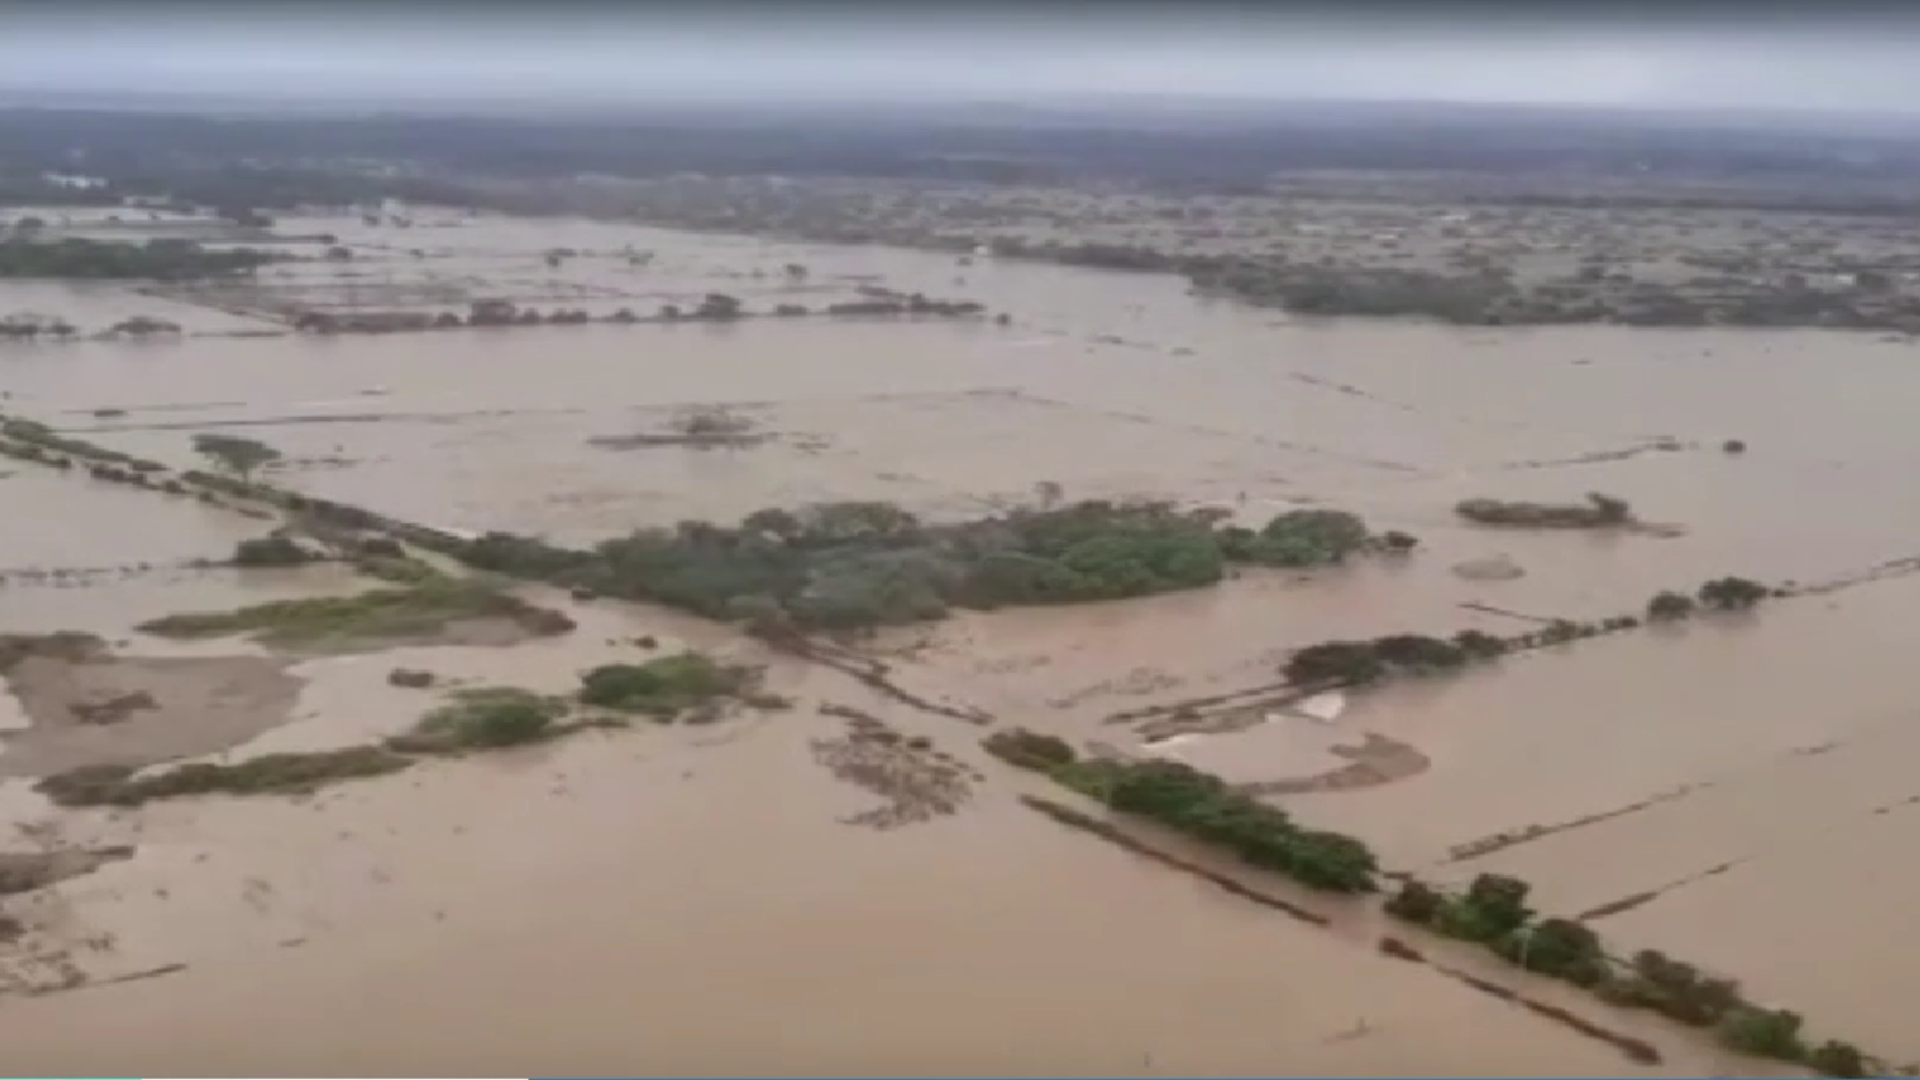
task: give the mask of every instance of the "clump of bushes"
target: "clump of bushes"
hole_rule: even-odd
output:
[[[1709,975],[1654,950],[1641,950],[1624,965],[1609,955],[1597,933],[1584,924],[1562,918],[1539,918],[1528,904],[1529,884],[1506,875],[1480,874],[1461,894],[1450,895],[1414,879],[1406,879],[1383,907],[1389,915],[1457,939],[1482,945],[1517,966],[1580,986],[1616,1004],[1653,1011],[1690,1026],[1712,1028],[1722,1045],[1743,1053],[1804,1065],[1825,1076],[1865,1077],[1878,1070],[1857,1047],[1833,1040],[1812,1048],[1801,1039],[1802,1017],[1789,1011],[1763,1008],[1747,1001],[1734,981]]]
[[[494,749],[540,741],[556,733],[555,722],[566,716],[569,708],[565,700],[542,696],[520,688],[491,687],[456,690],[448,702],[428,712],[410,733],[386,740],[387,749],[401,752],[439,754],[475,749]]]
[[[1589,493],[1586,502],[1565,504],[1506,501],[1484,498],[1468,499],[1456,505],[1455,510],[1459,516],[1474,523],[1493,526],[1536,528],[1601,528],[1628,525],[1634,521],[1630,506],[1626,501],[1600,493]]]
[[[464,620],[493,618],[508,619],[534,634],[547,635],[571,631],[574,623],[563,614],[536,606],[482,582],[449,578],[429,580],[413,587],[378,589],[354,595],[276,601],[225,612],[187,613],[161,617],[139,625],[139,631],[165,637],[200,638],[248,634],[273,644],[313,646],[333,642],[414,638],[438,633],[451,623]]]
[[[1415,634],[1394,634],[1367,641],[1335,641],[1308,646],[1293,653],[1282,667],[1282,673],[1294,686],[1355,686],[1376,682],[1393,674],[1426,675],[1458,670],[1477,660],[1491,659],[1507,651],[1502,639],[1470,630],[1450,640]]]
[[[1741,577],[1729,576],[1710,581],[1702,585],[1698,593],[1698,599],[1702,607],[1719,611],[1736,611],[1749,609],[1770,596],[1770,590],[1762,584]]]
[[[1121,812],[1148,818],[1214,846],[1229,850],[1248,864],[1280,872],[1315,890],[1355,894],[1377,890],[1378,859],[1362,841],[1341,834],[1309,829],[1294,823],[1283,810],[1236,790],[1221,779],[1176,762],[1080,759],[1062,739],[1015,729],[995,733],[983,741],[983,748],[1009,764],[1042,773]]]
[[[314,560],[314,556],[294,540],[284,536],[271,536],[244,540],[236,544],[231,561],[237,567],[287,567],[303,565]]]
[[[1653,622],[1671,622],[1687,618],[1693,614],[1696,606],[1694,599],[1686,594],[1669,590],[1665,590],[1655,595],[1647,605],[1647,619]]]
[[[1078,756],[1070,743],[1057,737],[1018,728],[998,730],[984,739],[981,744],[992,755],[1008,763],[1031,771],[1046,772],[1072,764]]]
[[[722,699],[744,696],[757,680],[758,672],[748,667],[724,665],[698,653],[687,652],[657,658],[638,664],[615,663],[594,668],[582,674],[579,696],[583,704],[624,712],[639,713],[666,721]]]
[[[1744,578],[1728,577],[1707,582],[1698,590],[1698,600],[1683,593],[1664,590],[1649,601],[1644,618],[1632,615],[1613,616],[1589,623],[1558,619],[1531,631],[1505,638],[1475,630],[1462,631],[1448,640],[1415,634],[1396,634],[1365,641],[1331,641],[1304,647],[1291,654],[1280,670],[1289,683],[1304,688],[1365,686],[1398,675],[1431,675],[1453,671],[1519,650],[1554,646],[1637,628],[1646,622],[1661,623],[1687,618],[1701,607],[1718,611],[1745,611],[1774,594],[1764,585]]]
[[[152,800],[204,794],[251,795],[269,793],[300,793],[342,780],[388,775],[411,766],[412,759],[380,747],[363,746],[322,752],[269,754],[234,764],[193,763],[139,776],[133,767],[114,765],[85,766],[46,777],[35,788],[61,806],[135,806]]]
[[[1358,516],[1342,511],[1323,509],[1303,509],[1282,513],[1257,532],[1242,529],[1229,532],[1223,552],[1235,560],[1282,567],[1306,567],[1335,564],[1364,549],[1371,538],[1367,526]],[[1398,551],[1410,550],[1418,541],[1407,534],[1395,532],[1381,538],[1382,545]]]

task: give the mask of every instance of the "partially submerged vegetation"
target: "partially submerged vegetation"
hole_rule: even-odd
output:
[[[1559,645],[1688,618],[1701,608],[1711,612],[1743,612],[1776,595],[1786,595],[1749,579],[1730,575],[1703,583],[1695,597],[1669,590],[1654,595],[1642,615],[1619,615],[1593,621],[1555,620],[1533,630],[1504,637],[1470,629],[1446,638],[1410,633],[1392,634],[1366,640],[1335,640],[1307,646],[1292,652],[1280,668],[1289,685],[1304,690],[1367,686],[1398,676],[1427,676],[1454,672],[1516,652]]]
[[[531,635],[553,635],[573,630],[573,621],[560,612],[538,607],[484,581],[436,577],[408,587],[380,588],[357,594],[275,601],[224,612],[185,613],[165,616],[140,624],[138,630],[158,636],[180,638],[207,638],[246,634],[270,645],[308,647],[364,641],[399,641],[433,636],[446,630],[450,624],[471,620],[505,619]]]
[[[283,455],[276,449],[267,444],[253,439],[216,433],[202,433],[194,436],[192,443],[195,452],[223,471],[234,477],[244,484],[250,483],[259,470],[282,460]]]
[[[938,619],[957,609],[1113,600],[1215,585],[1232,561],[1288,566],[1330,565],[1375,546],[1405,551],[1410,542],[1376,545],[1360,518],[1334,511],[1296,511],[1280,515],[1260,531],[1220,525],[1215,511],[1183,511],[1165,503],[1083,502],[1053,509],[1024,509],[974,522],[934,526],[887,502],[851,502],[755,512],[733,527],[688,521],[674,529],[647,529],[586,551],[559,548],[537,539],[494,533],[448,552],[481,569],[541,579],[605,595],[660,602],[713,618],[748,621],[759,633],[864,628]]]
[[[37,783],[36,789],[61,806],[132,806],[155,800],[206,794],[250,795],[302,793],[333,782],[391,774],[411,766],[413,759],[376,747],[364,746],[317,752],[268,754],[233,764],[192,763],[140,775],[134,767],[116,765],[85,766],[50,776]]]
[[[1526,970],[1573,983],[1615,1004],[1652,1010],[1692,1026],[1713,1028],[1722,1044],[1734,1051],[1803,1065],[1829,1077],[1881,1076],[1883,1068],[1851,1044],[1830,1040],[1814,1047],[1803,1040],[1800,1015],[1747,1002],[1731,980],[1714,978],[1656,952],[1642,951],[1625,965],[1608,956],[1597,933],[1579,921],[1539,917],[1527,903],[1529,885],[1514,878],[1483,873],[1462,894],[1450,895],[1408,877],[1384,906],[1389,915],[1452,938],[1479,944]],[[1119,812],[1151,820],[1235,856],[1251,866],[1280,873],[1309,888],[1334,893],[1363,894],[1377,891],[1380,868],[1367,845],[1353,836],[1301,827],[1279,808],[1180,762],[1080,756],[1070,744],[1056,737],[1016,728],[1001,730],[983,740],[983,748],[1003,762],[1044,775]]]
[[[17,417],[0,416],[0,451],[38,463],[58,466],[66,457],[77,458],[104,465],[119,465],[139,475],[166,472],[166,466],[162,463],[138,457],[84,440],[60,434],[44,423]]]
[[[17,226],[14,239],[0,240],[0,278],[101,279],[148,279],[177,280],[245,273],[279,259],[271,253],[246,248],[214,250],[186,240],[156,239],[140,244],[68,238],[47,241],[21,238]]]
[[[634,665],[611,665],[584,672],[578,696],[544,695],[516,687],[454,688],[409,731],[371,744],[314,752],[269,754],[229,764],[193,763],[145,772],[123,765],[88,765],[47,776],[35,788],[62,806],[133,806],[155,800],[210,794],[243,796],[304,793],[341,781],[385,775],[406,769],[422,758],[483,752],[543,742],[587,729],[625,726],[625,721],[610,712],[641,712],[659,721],[707,722],[720,718],[729,703],[764,709],[784,708],[785,702],[757,693],[759,670],[724,664],[691,652]],[[12,657],[85,654],[101,642],[85,634],[0,638],[0,673]],[[405,685],[428,685],[428,680],[407,679]]]
[[[1584,503],[1540,503],[1479,498],[1462,501],[1454,509],[1459,516],[1476,524],[1525,528],[1604,528],[1631,525],[1634,521],[1630,505],[1626,501],[1600,493],[1590,493]]]
[[[750,693],[760,674],[752,667],[722,664],[697,652],[685,652],[636,664],[620,663],[599,666],[584,673],[579,698],[583,704],[618,712],[643,714],[665,722],[681,716],[710,719],[711,705]]]
[[[410,733],[387,739],[386,749],[413,754],[445,754],[471,750],[493,749],[541,741],[557,733],[555,723],[566,716],[572,706],[563,698],[543,696],[517,687],[485,687],[454,690],[448,702],[429,711]]]
[[[1153,820],[1208,844],[1231,852],[1250,865],[1279,872],[1312,889],[1336,893],[1359,894],[1377,891],[1378,862],[1366,844],[1352,836],[1298,826],[1284,811],[1255,797],[1241,793],[1221,779],[1177,762],[1082,758],[1064,740],[1020,729],[1005,729],[983,739],[984,749],[1009,764],[1041,773],[1120,812]]]
[[[1802,1017],[1788,1010],[1761,1006],[1747,1000],[1733,980],[1712,976],[1654,950],[1642,950],[1623,963],[1609,954],[1597,932],[1582,922],[1561,918],[1540,918],[1528,904],[1529,884],[1505,875],[1481,874],[1460,894],[1448,894],[1409,877],[1384,906],[1389,915],[1456,939],[1479,944],[1521,968],[1574,984],[1613,1004],[1650,1010],[1692,1027],[1712,1028],[1721,1044],[1736,1052],[1805,1066],[1822,1075],[1849,1078],[1883,1075],[1885,1068],[1848,1043],[1830,1039],[1815,1046],[1804,1037]]]
[[[299,566],[314,561],[317,556],[290,537],[276,534],[271,536],[247,539],[236,544],[231,560],[235,566],[265,568]]]

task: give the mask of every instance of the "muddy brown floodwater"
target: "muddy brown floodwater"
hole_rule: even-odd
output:
[[[1610,616],[1721,574],[1848,586],[1775,603],[1753,617],[1622,635],[1510,659],[1454,680],[1358,693],[1319,719],[1254,705],[1227,730],[1157,747],[1271,794],[1302,819],[1362,835],[1394,867],[1449,881],[1494,868],[1534,881],[1544,910],[1591,916],[1621,948],[1656,946],[1737,977],[1828,1031],[1900,1059],[1920,1056],[1899,1004],[1920,990],[1920,971],[1893,941],[1920,885],[1894,858],[1916,819],[1904,634],[1920,598],[1899,560],[1920,553],[1909,403],[1920,397],[1913,345],[1839,333],[1565,329],[1466,331],[1398,323],[1311,324],[1189,296],[1174,279],[599,225],[448,216],[402,234],[336,218],[283,222],[286,232],[338,234],[355,260],[263,270],[261,286],[317,303],[456,310],[480,294],[609,311],[735,293],[752,305],[849,295],[863,282],[983,302],[1011,322],[751,320],[735,325],[541,327],[334,338],[211,336],[259,316],[218,313],[180,339],[0,345],[1,408],[123,451],[186,467],[196,431],[245,433],[285,452],[276,482],[439,526],[536,532],[583,544],[637,527],[828,499],[886,499],[943,520],[1030,501],[1045,480],[1072,498],[1149,496],[1216,505],[1256,520],[1293,505],[1333,504],[1423,539],[1412,560],[1306,573],[1249,572],[1215,590],[1071,609],[966,614],[867,645],[912,692],[1088,742],[1140,749],[1144,725],[1112,716],[1270,686],[1288,649],[1331,638],[1403,631],[1512,633],[1549,618]],[[555,603],[582,623],[571,636],[511,644],[445,640],[367,655],[279,656],[234,640],[169,645],[131,631],[155,615],[369,587],[338,566],[249,572],[200,566],[273,523],[8,460],[0,465],[9,528],[0,532],[0,632],[92,631],[116,659],[87,692],[151,693],[155,710],[81,731],[17,730],[37,711],[71,707],[73,671],[39,659],[11,680],[0,775],[26,778],[74,760],[219,760],[352,744],[406,729],[432,697],[387,684],[393,667],[426,669],[443,682],[565,690],[582,667],[633,656],[641,635],[771,662],[770,684],[797,707],[706,727],[602,733],[285,798],[173,800],[125,810],[54,810],[20,778],[0,784],[13,847],[133,852],[8,903],[30,933],[0,959],[0,1039],[16,1072],[788,1073],[1610,1075],[1731,1069],[1693,1036],[1615,1016],[1665,1056],[1660,1071],[1421,966],[1382,956],[1364,917],[1311,927],[1044,819],[1016,799],[1035,788],[979,755],[977,726],[914,709],[826,666],[764,656],[730,630],[637,605]],[[1463,497],[1576,499],[1590,490],[1621,496],[1663,533],[1486,530],[1453,517]],[[128,293],[0,283],[0,309],[40,306],[85,327],[172,309]],[[732,450],[632,444],[689,406],[720,404],[773,437]],[[197,723],[160,739],[152,725],[199,704]],[[1521,574],[1462,575],[1454,566],[1498,557]],[[540,253],[561,245],[583,253],[549,268]]]

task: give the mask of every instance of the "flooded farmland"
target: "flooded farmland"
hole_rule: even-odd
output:
[[[823,502],[879,499],[934,521],[962,521],[1032,503],[1045,483],[1072,499],[1169,499],[1256,523],[1292,507],[1333,506],[1422,541],[1410,558],[1313,569],[1240,568],[1218,587],[1108,603],[962,613],[849,646],[910,695],[1090,744],[1184,759],[1374,846],[1385,868],[1450,881],[1493,870],[1532,881],[1542,911],[1591,918],[1620,948],[1656,947],[1743,981],[1751,994],[1898,1061],[1920,1056],[1898,1009],[1920,974],[1888,940],[1909,890],[1886,858],[1919,791],[1902,786],[1910,705],[1897,629],[1917,599],[1902,559],[1920,554],[1920,513],[1904,491],[1920,458],[1905,411],[1920,385],[1912,344],[1864,333],[1602,328],[1467,330],[1385,322],[1315,324],[1189,296],[1179,280],[912,252],[451,214],[403,232],[349,218],[283,219],[279,232],[327,236],[351,258],[264,268],[204,323],[123,291],[0,282],[0,309],[52,310],[89,332],[140,312],[174,318],[186,332],[161,340],[0,341],[0,411],[175,470],[204,467],[194,435],[241,434],[281,451],[265,475],[290,490],[465,534],[504,530],[582,547],[639,529]],[[978,752],[978,728],[690,615],[534,586],[515,588],[576,624],[566,637],[419,636],[371,647],[281,648],[255,639],[162,640],[135,627],[160,616],[372,589],[345,565],[245,569],[211,564],[276,526],[244,508],[3,460],[0,633],[96,632],[122,662],[205,661],[217,682],[151,689],[163,717],[204,698],[206,715],[122,763],[214,761],[347,747],[404,732],[434,696],[389,677],[424,669],[442,686],[504,684],[563,694],[581,669],[683,644],[757,662],[792,707],[707,725],[604,731],[478,758],[453,756],[300,796],[194,798],[61,810],[31,786],[114,729],[48,743],[18,669],[0,804],[24,846],[131,853],[17,899],[0,1032],[21,1068],[254,1071],[301,1062],[331,1071],[576,1070],[1045,1073],[1622,1075],[1738,1070],[1702,1037],[1467,958],[1457,963],[1658,1047],[1653,1065],[1430,967],[1380,953],[1378,917],[1325,901],[1326,925],[1307,924],[1033,814],[1017,798],[1042,788]],[[1553,621],[1640,612],[1653,594],[1730,574],[1807,588],[1750,613],[1533,650],[1460,675],[1356,689],[1318,719],[1276,706],[1156,748],[1137,716],[1182,720],[1187,702],[1272,687],[1289,652],[1318,642],[1390,634],[1515,633]],[[997,319],[827,319],[480,327],[368,336],[299,334],[269,319],[273,298],[442,313],[491,297],[605,313],[735,295],[753,308],[857,296],[861,284],[981,303]],[[928,763],[890,752],[853,769],[818,745],[845,740],[851,713],[944,755],[940,807],[884,829],[857,820]],[[1629,501],[1647,530],[1496,530],[1459,519],[1463,498],[1574,500],[1597,490]],[[700,408],[746,419],[756,439],[715,448],[652,440]],[[1875,890],[1832,890],[1873,864]],[[1495,558],[1519,573],[1460,573]]]

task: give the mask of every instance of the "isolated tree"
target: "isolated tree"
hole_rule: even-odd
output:
[[[1060,504],[1064,497],[1063,487],[1055,481],[1044,480],[1036,483],[1034,487],[1036,497],[1043,510],[1051,510]]]
[[[701,318],[719,320],[728,320],[740,317],[742,310],[741,300],[726,294],[709,293],[696,310],[696,315]]]
[[[1708,582],[1700,588],[1698,595],[1701,604],[1709,608],[1726,611],[1749,609],[1769,595],[1767,587],[1753,580],[1732,576],[1728,576]]]
[[[1647,606],[1647,615],[1650,620],[1661,622],[1685,618],[1695,610],[1695,601],[1687,595],[1669,590],[1663,591],[1652,598]]]
[[[193,445],[194,451],[206,458],[217,468],[229,473],[245,483],[251,483],[254,475],[261,468],[279,461],[284,457],[278,450],[261,442],[241,437],[216,434],[202,434],[194,436]]]

